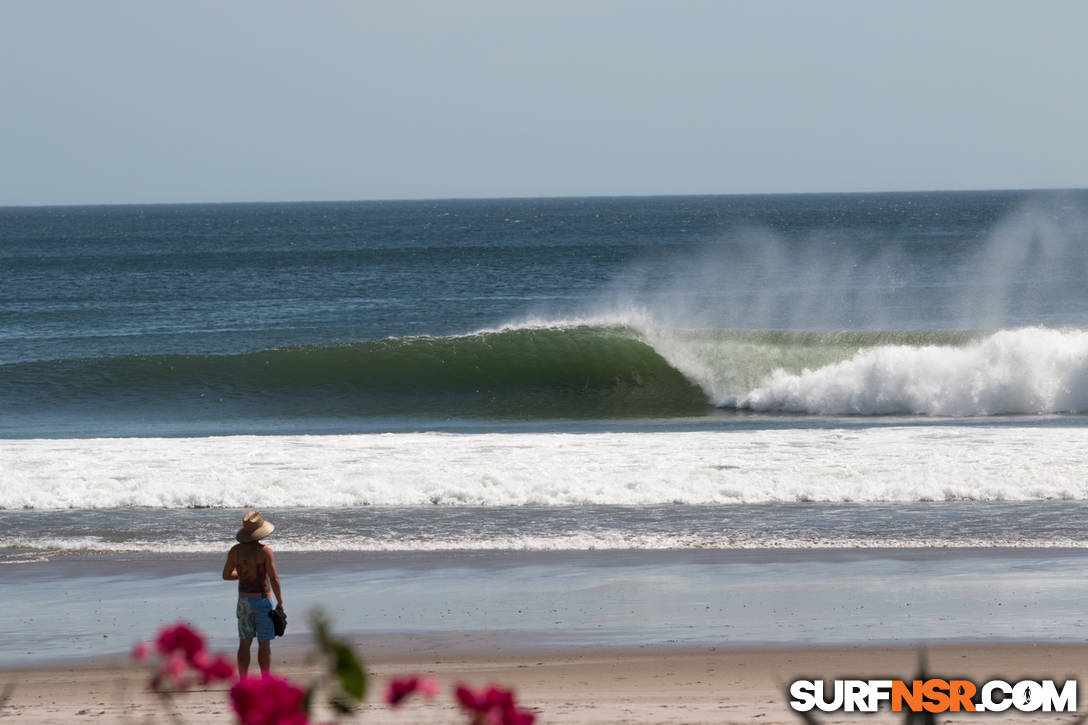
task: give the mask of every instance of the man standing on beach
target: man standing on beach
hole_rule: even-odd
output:
[[[277,600],[277,609],[284,611],[280,581],[276,570],[272,549],[259,542],[274,531],[274,524],[264,520],[258,511],[252,509],[244,516],[242,527],[235,536],[239,542],[230,549],[223,571],[223,580],[238,580],[239,597],[236,610],[240,642],[237,654],[238,671],[241,678],[247,675],[250,663],[250,650],[254,636],[258,639],[258,664],[262,674],[268,673],[270,666],[270,646],[275,634],[272,620],[268,616],[272,609],[269,593],[270,586]]]

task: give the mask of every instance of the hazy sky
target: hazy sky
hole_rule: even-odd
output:
[[[0,0],[0,205],[98,203],[792,192],[1088,186],[1088,3],[1032,1],[634,2],[475,0],[358,2]]]

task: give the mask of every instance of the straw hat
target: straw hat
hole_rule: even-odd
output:
[[[275,527],[271,522],[265,521],[259,512],[255,510],[250,510],[243,518],[243,524],[241,529],[236,533],[236,539],[240,542],[245,543],[259,540],[267,536],[272,533]]]

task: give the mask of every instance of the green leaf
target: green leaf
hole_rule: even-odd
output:
[[[311,615],[311,624],[317,645],[329,664],[330,673],[338,681],[342,695],[361,702],[365,697],[367,684],[366,672],[350,645],[332,636],[326,615],[319,611],[313,611]]]
[[[366,689],[366,675],[352,649],[343,643],[338,642],[333,644],[335,655],[334,673],[337,678],[344,693],[357,700],[364,700]]]
[[[331,637],[330,638],[328,621],[324,613],[319,610],[314,610],[310,615],[311,625],[318,645],[321,650],[327,653]]]

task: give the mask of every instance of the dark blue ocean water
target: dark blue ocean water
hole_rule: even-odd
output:
[[[1083,563],[1088,519],[1088,191],[93,207],[0,209],[0,571],[11,606],[0,618],[0,662],[85,647],[87,652],[127,649],[125,612],[142,611],[141,631],[185,615],[213,622],[217,566],[244,511],[254,506],[278,526],[272,540],[293,602],[330,604],[348,631],[460,631],[500,626],[576,641],[650,642],[706,640],[809,642],[880,641],[909,605],[920,616],[895,637],[1063,637],[1076,633],[1076,590],[1054,577]],[[99,603],[84,626],[48,615],[74,575]],[[521,616],[528,600],[547,603],[544,615]]]
[[[284,546],[302,550],[597,549],[813,547],[1082,546],[1085,536],[1084,452],[1088,437],[1088,192],[1000,192],[31,208],[0,208],[0,520],[0,560],[25,561],[62,552],[186,552],[216,550],[213,534],[249,505],[281,517]],[[176,536],[148,537],[146,525],[164,511],[180,518]]]
[[[1074,329],[1088,320],[1085,238],[1088,192],[974,192],[944,193],[23,208],[0,208],[0,436],[134,434],[149,425],[160,434],[426,429],[461,422],[701,419],[709,423],[742,411],[867,414],[1076,412],[1062,400],[1054,410],[897,406],[800,405],[776,398],[766,405],[744,399],[770,372],[818,368],[880,346],[966,345],[988,332],[1032,325]]]

